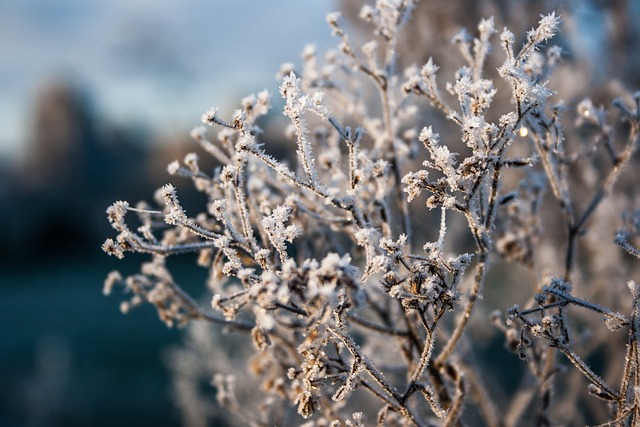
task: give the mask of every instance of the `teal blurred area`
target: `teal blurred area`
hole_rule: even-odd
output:
[[[116,200],[151,200],[155,189],[170,180],[165,165],[197,148],[188,135],[204,111],[214,105],[230,113],[243,96],[265,89],[277,92],[276,74],[282,62],[299,62],[300,53],[308,42],[330,43],[331,35],[324,18],[334,2],[185,0],[181,1],[69,0],[0,0],[0,278],[0,426],[17,427],[64,426],[179,426],[180,416],[172,401],[169,373],[162,358],[177,341],[181,332],[165,327],[151,306],[144,306],[124,316],[118,306],[127,295],[102,295],[103,278],[114,268],[132,274],[146,258],[134,256],[121,262],[104,254],[99,247],[111,234],[104,210]],[[206,272],[193,270],[193,258],[175,266],[187,288],[201,294]],[[186,206],[200,202],[196,195],[186,193]]]
[[[86,257],[73,262],[54,262],[36,263],[30,268],[3,270],[2,303],[0,318],[3,332],[0,359],[2,370],[0,381],[0,426],[86,426],[147,425],[166,426],[177,425],[178,416],[170,402],[167,374],[160,355],[176,339],[178,331],[165,329],[149,307],[136,311],[125,317],[118,312],[116,300],[102,297],[100,279],[106,264]]]

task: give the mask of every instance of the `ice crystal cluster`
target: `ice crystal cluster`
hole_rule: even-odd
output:
[[[493,18],[483,19],[472,32],[462,31],[452,38],[459,68],[445,76],[432,57],[422,65],[403,65],[400,52],[429,46],[399,46],[399,36],[417,4],[411,0],[382,0],[362,8],[360,16],[372,30],[371,39],[357,46],[349,38],[340,14],[329,14],[327,22],[339,42],[338,49],[321,56],[312,46],[303,51],[303,66],[283,65],[280,91],[289,128],[283,131],[297,146],[290,156],[280,159],[260,126],[276,95],[263,92],[243,98],[236,112],[223,118],[215,108],[204,113],[192,136],[217,165],[206,171],[195,153],[168,165],[169,174],[189,180],[208,200],[200,213],[183,209],[177,189],[169,183],[156,192],[155,204],[116,202],[106,212],[116,235],[105,242],[102,249],[120,259],[131,251],[151,256],[136,275],[109,274],[104,293],[122,285],[129,297],[120,307],[125,312],[144,302],[154,305],[163,323],[188,327],[184,347],[171,353],[170,364],[175,373],[176,400],[188,425],[205,425],[219,403],[243,425],[269,426],[458,425],[512,426],[569,424],[640,425],[640,287],[629,277],[638,272],[640,222],[636,156],[640,126],[640,92],[612,101],[612,108],[597,106],[587,97],[566,103],[558,98],[553,72],[562,62],[562,49],[552,44],[562,20],[554,12],[541,16],[535,27],[522,36],[497,27]],[[168,258],[196,254],[198,268],[208,269],[208,279],[198,294],[190,296],[169,271]],[[202,376],[211,385],[208,392],[201,389]]]

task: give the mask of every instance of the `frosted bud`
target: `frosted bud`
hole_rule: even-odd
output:
[[[173,160],[167,167],[167,172],[171,175],[175,175],[178,171],[180,167],[179,163],[177,160]]]
[[[511,45],[516,42],[515,41],[515,37],[514,33],[513,33],[506,28],[505,28],[500,37],[501,41],[504,43]]]
[[[403,294],[403,289],[401,285],[394,285],[390,288],[389,293],[389,295],[394,298],[400,298]]]
[[[362,46],[362,52],[369,56],[373,54],[376,50],[378,46],[377,41],[373,40],[366,43]]]
[[[304,48],[302,52],[302,57],[304,60],[308,60],[314,57],[316,53],[316,46],[312,44],[307,44]]]
[[[256,101],[256,95],[252,94],[243,98],[242,98],[240,103],[243,109],[246,111],[252,110],[254,105]]]
[[[170,205],[175,203],[177,197],[176,192],[176,190],[174,186],[170,184],[165,184],[160,190],[160,195],[163,200],[164,200],[166,204]]]
[[[622,314],[615,312],[604,313],[605,324],[609,330],[614,331],[620,328],[626,324],[627,320]]]
[[[131,304],[127,301],[124,301],[120,303],[120,307],[119,307],[122,314],[128,314],[131,308]]]
[[[220,174],[220,179],[223,185],[223,186],[232,185],[235,178],[236,172],[236,168],[232,165],[227,165],[225,166],[224,166]]]
[[[281,65],[279,70],[275,77],[277,81],[282,81],[284,77],[294,72],[295,66],[294,64],[290,62],[286,62]]]
[[[224,199],[213,200],[209,205],[209,213],[215,217],[218,221],[222,221],[224,217],[224,213],[226,210],[226,200]]]
[[[517,114],[514,112],[510,112],[500,117],[499,122],[500,126],[505,127],[511,127],[511,128],[515,126],[517,122]]]
[[[602,107],[598,108],[595,107],[592,102],[589,98],[586,98],[577,105],[577,111],[578,115],[576,119],[576,126],[582,126],[586,124],[597,126],[602,128],[606,126],[605,119],[605,115],[604,111]]]
[[[539,42],[547,40],[554,36],[558,29],[561,19],[555,15],[555,11],[550,14],[546,15],[541,15],[541,19],[539,22],[539,26],[535,30],[535,40]]]
[[[218,141],[222,143],[229,143],[234,134],[233,130],[226,128],[224,128],[218,132],[217,137]]]
[[[263,308],[258,308],[256,315],[256,325],[264,331],[271,331],[276,325],[275,319],[272,314]]]
[[[434,77],[439,68],[438,66],[433,63],[432,57],[429,57],[428,61],[427,62],[422,68],[420,72],[423,78],[428,79]]]
[[[271,344],[271,340],[269,338],[268,334],[265,333],[265,331],[258,327],[254,327],[251,331],[251,334],[254,344],[258,350],[263,351]]]
[[[197,154],[192,152],[187,154],[184,159],[184,162],[191,172],[195,173],[199,173],[198,160],[198,156]]]
[[[287,100],[292,100],[298,98],[300,95],[300,79],[298,79],[296,75],[292,70],[288,75],[284,77],[282,83],[280,87],[280,93],[283,98]]]
[[[197,126],[191,130],[190,135],[193,139],[197,140],[201,140],[205,138],[206,128],[207,127],[201,126]]]
[[[121,226],[124,222],[124,218],[128,210],[129,206],[128,202],[124,201],[117,201],[106,210],[107,215],[109,222],[113,225]],[[114,227],[117,229],[119,227]]]
[[[208,110],[202,115],[201,120],[204,124],[211,125],[215,123],[217,118],[217,108],[212,107]]]
[[[359,13],[360,18],[367,21],[371,21],[375,12],[373,8],[370,5],[366,4],[361,8],[360,15]]]
[[[430,145],[437,145],[439,142],[439,135],[438,133],[434,133],[431,126],[427,126],[429,127],[424,127],[421,131],[419,135],[419,139],[425,146]]]
[[[232,126],[236,129],[241,129],[243,128],[246,121],[246,115],[244,111],[240,109],[236,109],[232,115],[231,122]]]
[[[111,271],[105,280],[103,290],[103,294],[106,295],[110,295],[113,289],[113,288],[118,282],[122,281],[122,276],[119,271]]]
[[[490,35],[496,32],[495,26],[493,17],[492,17],[488,19],[482,19],[479,24],[478,27],[479,32],[483,34]]]
[[[327,14],[326,19],[327,22],[332,28],[336,29],[339,27],[341,19],[341,14],[338,12],[334,12]]]

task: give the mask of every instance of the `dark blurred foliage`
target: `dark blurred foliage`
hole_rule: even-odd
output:
[[[0,222],[4,225],[0,239],[0,289],[2,338],[0,347],[0,426],[56,426],[177,425],[161,353],[178,335],[158,323],[155,312],[142,310],[128,317],[121,315],[116,300],[104,298],[101,291],[102,280],[114,264],[99,248],[109,230],[104,211],[116,198],[135,200],[152,197],[154,188],[166,180],[164,165],[192,146],[186,131],[184,140],[154,146],[146,130],[117,128],[93,109],[89,93],[71,83],[58,81],[44,85],[34,101],[29,145],[25,161],[0,168]]]
[[[106,126],[94,115],[86,95],[79,89],[64,83],[53,83],[43,89],[36,100],[31,125],[32,135],[25,161],[9,172],[10,185],[4,186],[0,206],[0,220],[6,225],[1,252],[4,261],[26,260],[46,254],[84,251],[92,249],[97,252],[95,245],[101,232],[106,232],[99,215],[110,195],[123,190],[129,194],[139,192],[144,181],[130,182],[144,154],[139,145],[133,144],[134,135]]]

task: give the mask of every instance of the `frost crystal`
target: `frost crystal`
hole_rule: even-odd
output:
[[[553,37],[557,33],[561,20],[558,16],[557,18],[554,11],[550,15],[541,15],[541,20],[539,21],[539,25],[535,30],[534,35],[534,39],[538,42],[545,41]]]

